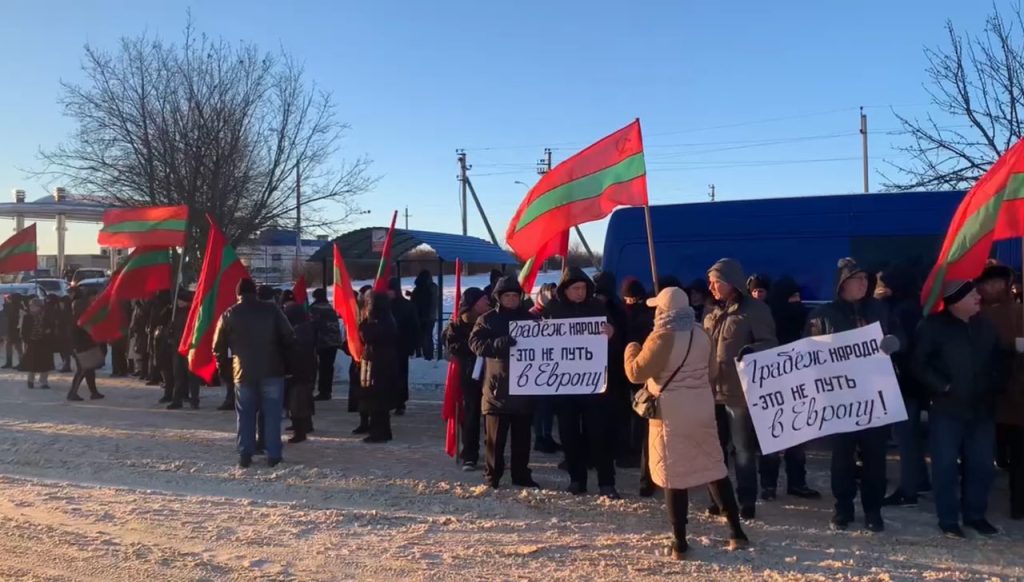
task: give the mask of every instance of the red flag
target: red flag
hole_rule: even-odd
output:
[[[32,224],[13,235],[0,245],[0,273],[17,273],[27,271],[33,271],[38,267],[37,246],[37,231],[36,224]]]
[[[566,231],[573,226],[603,218],[620,206],[646,206],[648,201],[645,162],[639,119],[631,124],[591,145],[563,162],[544,175],[530,191],[519,207],[506,232],[506,240],[519,258],[525,260],[537,256],[554,233]]]
[[[292,290],[297,304],[305,306],[308,302],[308,293],[307,284],[304,275],[301,275],[295,283]]]
[[[566,230],[550,239],[540,250],[537,255],[527,261],[520,272],[519,280],[524,292],[528,294],[532,293],[536,278],[545,263],[550,257],[555,256],[567,257],[569,244],[569,231]]]
[[[350,354],[355,361],[362,361],[363,347],[359,333],[358,309],[353,286],[338,245],[334,243],[334,308],[343,321],[346,332],[346,339]]]
[[[110,283],[109,287],[112,300],[116,302],[138,299],[147,299],[162,290],[170,289],[173,283],[171,261],[169,249],[165,247],[138,247],[128,256],[127,260]]]
[[[236,288],[239,281],[250,276],[248,271],[238,258],[234,248],[229,245],[226,238],[208,215],[209,233],[202,268],[195,295],[178,350],[180,354],[188,359],[190,371],[209,383],[213,381],[217,371],[215,358],[212,352],[214,336],[219,319],[226,310],[237,303]]]
[[[972,279],[980,275],[991,252],[992,245],[995,241],[1024,237],[1024,140],[1018,142],[996,161],[967,194],[953,217],[938,259],[922,291],[921,300],[927,312],[942,309],[942,288],[945,281],[954,280]]]
[[[112,298],[112,293],[119,273],[115,273],[112,281],[103,292],[94,299],[78,319],[77,325],[84,330],[98,343],[111,343],[125,336],[127,332],[128,323],[123,306]]]
[[[374,285],[374,292],[381,293],[387,292],[390,277],[391,267],[391,255],[393,239],[398,212],[396,210],[393,215],[392,221],[384,242],[377,276]]]
[[[462,407],[463,394],[461,384],[460,367],[457,360],[453,359],[449,361],[446,379],[442,411],[442,418],[446,423],[446,433],[445,450],[448,456],[455,458],[458,450],[457,433],[457,424],[461,423],[463,414]],[[455,265],[456,272],[455,297],[455,304],[451,319],[452,323],[457,320],[461,305],[461,260],[457,259]]]
[[[188,223],[188,205],[179,206],[114,209],[105,211],[103,217],[103,226],[98,235],[99,246],[119,248],[131,248],[141,246],[167,246],[185,247]]]

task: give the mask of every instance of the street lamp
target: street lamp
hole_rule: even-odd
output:
[[[517,180],[517,181],[513,182],[516,184],[521,185],[527,188],[528,190],[530,187],[530,185],[522,181]]]

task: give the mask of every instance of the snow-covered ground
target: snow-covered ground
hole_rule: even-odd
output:
[[[626,498],[615,502],[560,493],[567,483],[554,455],[534,454],[535,477],[547,490],[536,492],[507,486],[494,493],[481,485],[480,473],[462,473],[444,453],[438,390],[415,390],[408,415],[394,420],[395,442],[368,446],[349,433],[355,422],[343,399],[317,405],[316,432],[308,443],[285,447],[285,463],[271,470],[259,462],[247,471],[235,467],[233,413],[214,411],[222,396],[220,389],[205,389],[200,411],[168,411],[157,405],[158,391],[129,381],[100,378],[105,400],[71,405],[63,399],[70,376],[55,375],[52,391],[28,390],[16,373],[0,374],[0,580],[176,581],[181,580],[717,580],[987,580],[1024,578],[1024,523],[1007,521],[1006,478],[1001,473],[993,497],[992,520],[1006,532],[992,539],[947,540],[937,535],[932,506],[886,510],[887,532],[875,536],[858,527],[844,534],[828,531],[829,500],[807,502],[787,497],[759,506],[758,519],[746,526],[754,545],[748,552],[726,553],[724,523],[704,515],[705,493],[696,491],[690,520],[692,559],[680,564],[664,556],[671,536],[661,500],[637,498],[638,471],[619,470],[619,485]],[[817,448],[811,452],[811,485],[828,491],[827,456]]]

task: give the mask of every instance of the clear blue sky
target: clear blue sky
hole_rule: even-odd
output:
[[[990,4],[960,0],[762,1],[611,2],[602,0],[486,2],[219,1],[215,2],[63,0],[7,0],[0,23],[4,55],[0,63],[0,198],[23,186],[31,199],[45,195],[45,185],[27,177],[21,169],[37,167],[36,151],[63,141],[72,127],[57,105],[60,79],[76,81],[84,43],[113,49],[119,37],[143,32],[178,39],[190,6],[199,30],[230,40],[251,41],[270,51],[282,47],[305,64],[309,78],[336,95],[340,117],[352,125],[344,154],[370,156],[382,182],[362,203],[371,212],[354,226],[384,225],[393,209],[409,207],[412,228],[459,231],[455,149],[467,149],[475,185],[500,237],[526,189],[515,181],[535,182],[533,167],[545,147],[555,147],[555,162],[639,116],[644,128],[652,204],[705,200],[709,183],[715,183],[720,199],[853,192],[862,189],[857,106],[869,106],[872,168],[879,169],[902,137],[884,132],[898,128],[889,106],[907,114],[927,114],[923,47],[944,45],[947,17],[965,30],[980,31]],[[71,253],[95,250],[95,228],[76,226],[69,240]],[[584,229],[592,243],[603,244],[603,222]],[[52,226],[41,225],[43,252],[54,249]],[[470,234],[487,237],[474,211]]]

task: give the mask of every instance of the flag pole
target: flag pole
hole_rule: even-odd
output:
[[[179,292],[181,285],[185,253],[187,247],[190,234],[190,221],[186,219],[185,229],[186,235],[185,245],[179,251],[179,256],[178,267],[175,279],[172,302],[172,322],[174,321],[176,314]]]
[[[653,234],[651,213],[649,204],[644,204],[646,231],[652,276],[654,295],[660,292],[658,285],[658,273],[655,252],[655,248]]]

